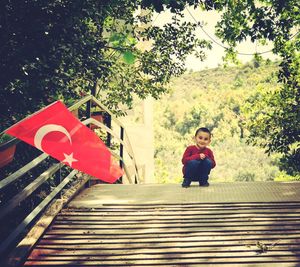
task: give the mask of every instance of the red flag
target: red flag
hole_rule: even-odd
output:
[[[28,143],[73,168],[98,178],[106,182],[112,183],[116,181],[119,177],[123,175],[121,168],[114,163],[110,152],[101,139],[91,130],[83,124],[66,108],[62,102],[57,101],[29,117],[21,121],[7,130],[6,133],[16,137]]]

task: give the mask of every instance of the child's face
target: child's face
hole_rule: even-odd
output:
[[[200,131],[200,133],[199,131],[195,137],[195,141],[198,148],[204,148],[208,146],[211,140],[210,138],[210,134],[209,133]]]

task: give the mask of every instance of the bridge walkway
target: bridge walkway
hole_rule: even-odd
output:
[[[300,182],[240,182],[238,183],[212,183],[210,187],[200,187],[195,184],[186,189],[174,184],[138,184],[134,185],[106,184],[98,184],[84,190],[61,211],[31,252],[24,266],[157,266],[239,266],[246,267],[261,266],[300,266]]]

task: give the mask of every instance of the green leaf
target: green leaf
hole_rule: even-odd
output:
[[[123,60],[128,64],[133,64],[135,62],[135,58],[136,58],[134,54],[130,51],[127,51],[123,52]]]
[[[110,42],[119,41],[123,38],[121,34],[117,33],[112,33],[112,34],[109,39]]]
[[[127,38],[130,44],[133,45],[137,44],[138,42],[135,38],[131,37],[129,37]]]

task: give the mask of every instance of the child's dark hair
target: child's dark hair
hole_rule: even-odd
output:
[[[197,129],[195,135],[196,137],[198,133],[201,132],[205,132],[209,134],[211,138],[212,134],[211,132],[208,128],[204,127],[201,127]]]

